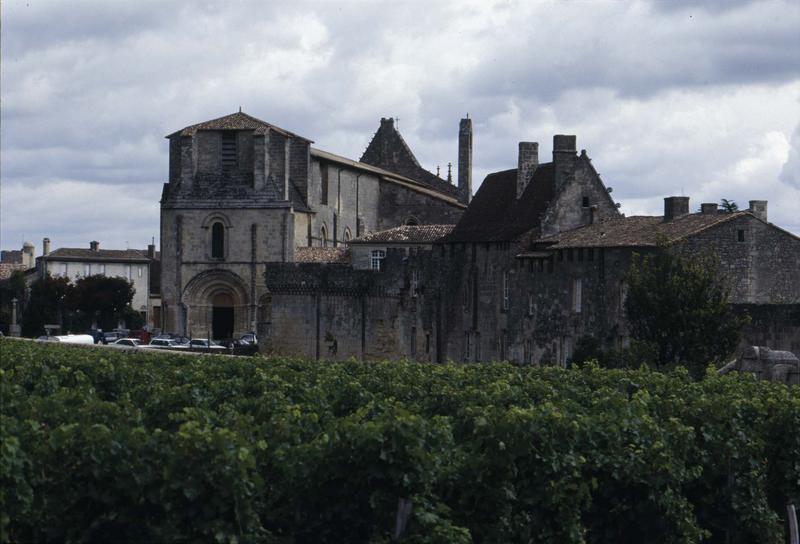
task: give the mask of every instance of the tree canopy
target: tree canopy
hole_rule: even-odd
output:
[[[126,309],[131,303],[135,290],[131,282],[121,277],[111,277],[100,275],[93,275],[77,279],[70,295],[69,305],[71,309],[82,312],[90,318],[96,318],[98,326],[103,329],[111,329],[115,327],[119,319],[125,317]]]
[[[661,247],[656,253],[644,256],[635,255],[626,277],[628,291],[625,305],[632,339],[652,352],[653,362],[661,369],[684,363],[695,377],[700,377],[708,363],[718,363],[733,352],[739,342],[741,329],[747,320],[736,315],[729,303],[729,289],[719,273],[717,259],[709,258],[685,257],[666,247]]]

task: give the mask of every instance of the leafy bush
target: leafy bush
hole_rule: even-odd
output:
[[[739,376],[710,375],[696,383],[684,369],[665,374],[643,370],[607,370],[589,364],[578,368],[520,368],[509,365],[428,365],[412,363],[310,362],[287,359],[238,358],[119,352],[0,339],[2,446],[0,450],[0,539],[4,542],[390,542],[393,538],[400,504],[413,505],[401,541],[418,543],[517,542],[783,542],[785,504],[800,502],[800,390]]]

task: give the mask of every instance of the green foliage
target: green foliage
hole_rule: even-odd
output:
[[[44,324],[59,324],[61,317],[67,308],[67,301],[71,294],[73,287],[68,278],[60,277],[53,277],[47,274],[44,278],[40,278],[32,283],[22,322],[22,334],[26,336],[37,336],[45,333]]]
[[[12,300],[16,298],[18,302],[18,309],[17,318],[20,319],[21,315],[21,311],[25,304],[26,291],[26,287],[24,275],[21,271],[14,271],[8,279],[0,281],[0,323],[5,324],[10,324],[12,316]],[[7,333],[8,329],[3,332]]]
[[[800,388],[757,381],[748,375],[708,376],[697,383],[683,368],[668,374],[645,370],[608,370],[589,363],[572,369],[515,367],[510,365],[428,365],[411,363],[311,362],[287,359],[240,358],[119,352],[0,339],[0,396],[2,400],[0,466],[0,542],[269,542],[280,543],[391,542],[400,500],[413,504],[402,542],[434,544],[480,542],[599,543],[782,542],[785,505],[800,500]]]
[[[130,305],[135,291],[132,282],[120,277],[110,277],[102,275],[92,275],[77,279],[71,292],[68,303],[71,309],[77,310],[88,316],[96,317],[98,326],[105,330],[113,329],[117,324],[117,320],[121,318],[130,319]]]
[[[739,208],[735,201],[722,198],[720,204],[720,209],[725,213],[733,213],[739,211]]]
[[[644,256],[635,255],[626,277],[628,292],[625,305],[632,337],[645,351],[652,350],[652,362],[660,369],[671,368],[678,364],[685,364],[696,378],[701,377],[707,364],[720,362],[734,350],[738,343],[745,320],[734,313],[729,303],[729,291],[720,278],[716,261],[710,258],[686,258],[665,247],[660,247],[656,253]]]

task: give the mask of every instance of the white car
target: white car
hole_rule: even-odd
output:
[[[124,338],[116,341],[109,345],[117,346],[134,347],[144,347],[139,339],[131,338]]]
[[[181,344],[174,339],[162,338],[155,338],[150,341],[148,347],[157,348],[163,348],[184,349],[187,347],[185,344]]]
[[[212,340],[202,339],[192,339],[187,346],[191,349],[216,350],[225,350],[226,348],[218,344]]]

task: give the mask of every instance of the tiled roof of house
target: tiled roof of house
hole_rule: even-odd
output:
[[[533,176],[520,198],[516,199],[517,168],[494,173],[488,175],[473,198],[464,214],[449,236],[445,238],[444,242],[489,242],[512,241],[519,236],[540,226],[542,217],[555,193],[554,169],[552,163],[543,163],[534,171]]]
[[[186,127],[167,136],[168,138],[176,135],[185,136],[192,136],[199,130],[254,130],[256,134],[266,134],[270,129],[284,135],[310,142],[312,141],[308,139],[246,114],[240,111],[226,116],[192,125]]]
[[[707,214],[699,213],[687,214],[666,222],[662,216],[638,216],[611,218],[589,225],[537,240],[536,243],[549,244],[552,249],[579,247],[636,247],[657,246],[660,240],[669,243],[676,242],[712,227],[750,213],[744,212]]]
[[[29,269],[26,265],[18,263],[0,263],[0,281],[8,279],[15,271],[19,271],[23,272]]]
[[[350,242],[354,244],[363,243],[431,243],[439,240],[450,233],[455,226],[451,224],[437,224],[435,225],[411,225],[401,226],[371,233],[355,239]]]
[[[349,248],[339,247],[335,248],[321,247],[297,247],[295,250],[295,262],[302,263],[338,263],[347,264],[350,260],[350,252]]]
[[[49,260],[93,261],[129,261],[144,262],[148,261],[147,250],[131,249],[124,250],[104,249],[93,250],[89,248],[59,248],[44,256]]]
[[[374,135],[369,145],[361,157],[360,162],[372,165],[418,181],[429,186],[437,191],[455,197],[459,194],[456,186],[426,170],[421,166],[408,145],[394,126],[394,119],[381,119],[381,125]]]

